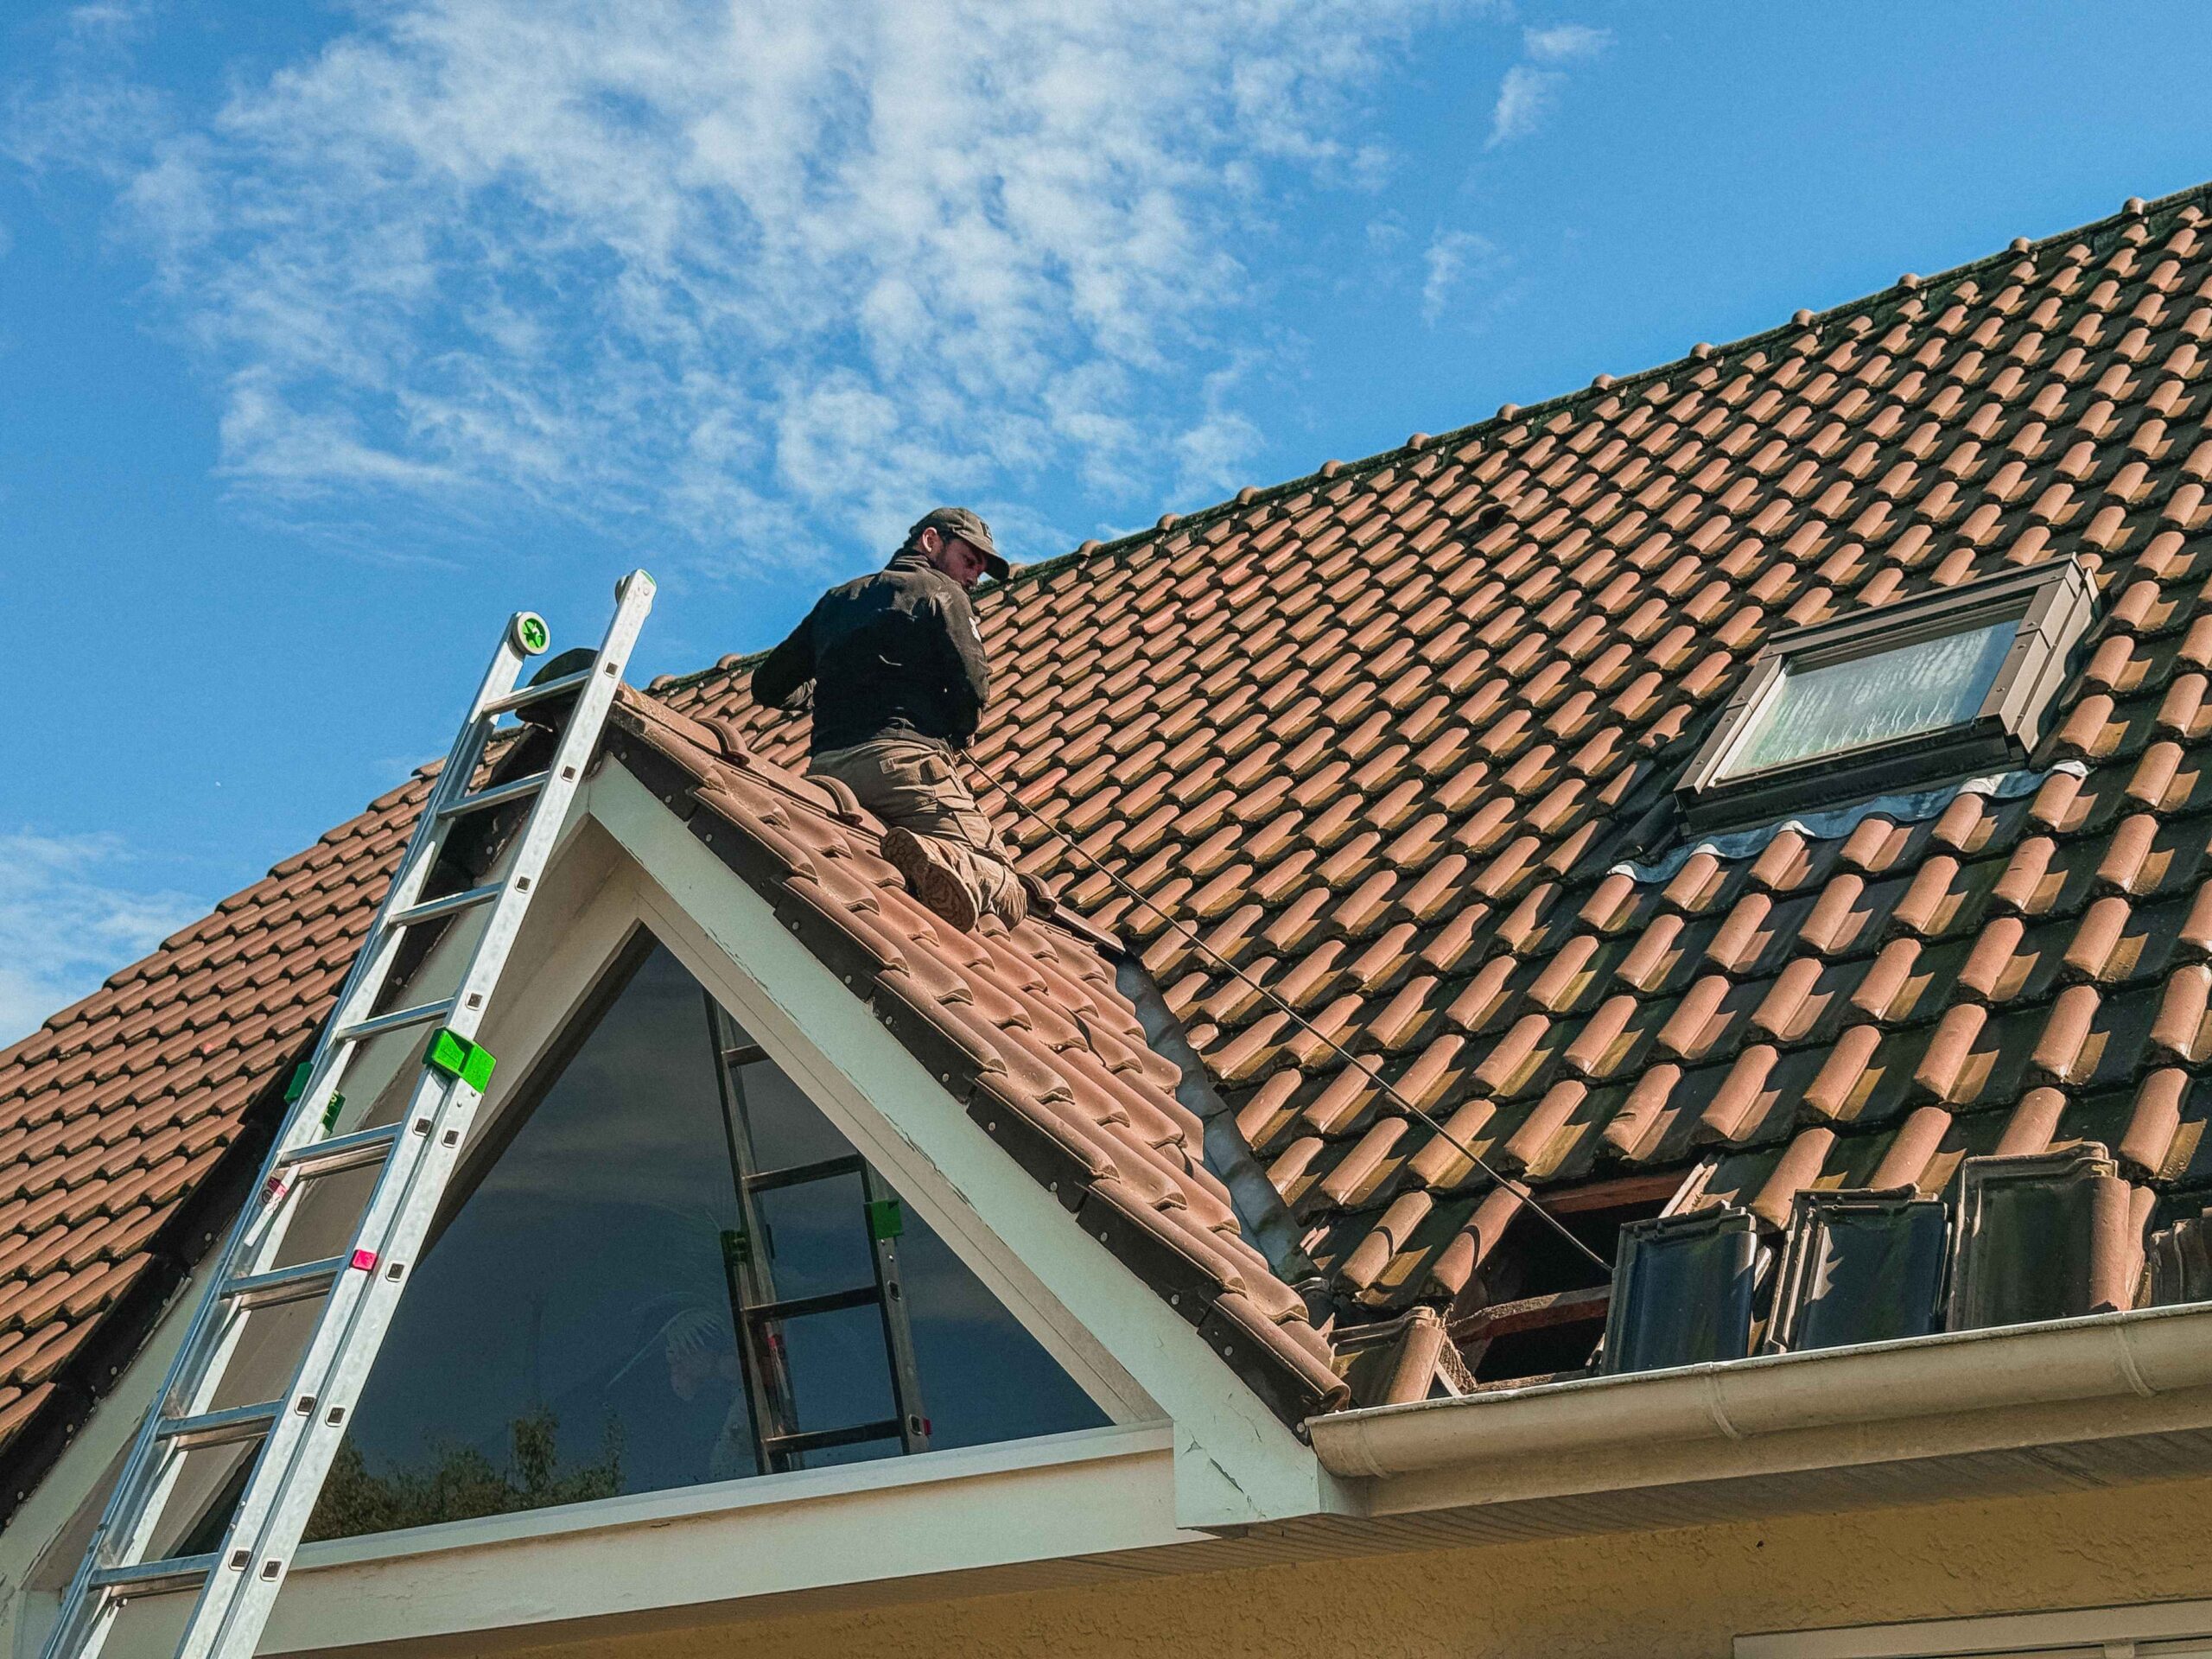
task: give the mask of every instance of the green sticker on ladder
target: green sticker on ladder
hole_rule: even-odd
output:
[[[313,1068],[311,1061],[302,1061],[298,1065],[288,1084],[283,1097],[287,1104],[296,1103],[305,1090],[311,1076]]]
[[[491,1052],[447,1028],[442,1028],[434,1038],[425,1061],[430,1067],[464,1082],[480,1094],[486,1089],[497,1061]]]
[[[866,1206],[870,1235],[875,1241],[887,1241],[903,1235],[903,1211],[899,1198],[893,1198],[868,1202]]]

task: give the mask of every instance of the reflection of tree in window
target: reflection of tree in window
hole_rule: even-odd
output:
[[[700,988],[671,955],[645,940],[620,971],[603,1013],[447,1221],[418,1268],[373,1371],[312,1531],[324,1537],[747,1476],[758,1471],[723,1242],[741,1223]],[[1099,1424],[1103,1414],[908,1207],[901,1268],[935,1447],[982,1443]],[[869,1306],[785,1326],[794,1382],[809,1428],[885,1410],[888,1371],[876,1309]],[[869,1255],[856,1178],[789,1192],[763,1216],[779,1281],[830,1289],[866,1277]],[[850,1154],[851,1146],[772,1063],[746,1066],[748,1115],[763,1154],[787,1161]],[[809,1465],[896,1454],[896,1440],[809,1455]]]

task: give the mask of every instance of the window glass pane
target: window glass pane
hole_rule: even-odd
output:
[[[1960,724],[1976,715],[2006,656],[2019,624],[2015,618],[1983,627],[1921,642],[1874,655],[1784,674],[1766,696],[1719,775],[1738,776],[1786,763]]]
[[[1106,1417],[911,1206],[901,1203],[895,1252],[919,1382],[921,1414],[929,1421],[931,1449],[946,1449],[1104,1425]],[[756,1193],[774,1294],[779,1299],[830,1293],[873,1281],[874,1262],[859,1177],[842,1176]],[[880,1313],[873,1306],[790,1321],[782,1327],[800,1427],[806,1431],[842,1427],[893,1414]],[[764,1173],[852,1154],[851,1142],[772,1065],[762,1061],[738,1069],[734,1103],[750,1135],[753,1166]],[[814,1467],[896,1454],[899,1443],[890,1440],[809,1452],[804,1463]]]
[[[678,1485],[752,1473],[753,1454],[721,1257],[721,1232],[737,1224],[734,1191],[698,987],[665,950],[655,949],[417,1267],[358,1407],[352,1434],[327,1486],[312,1535],[337,1535]]]
[[[775,1065],[762,1060],[736,1069],[744,1113],[750,1126],[757,1166],[764,1171],[787,1168],[853,1154],[850,1143]]]
[[[933,1447],[943,1449],[1102,1426],[1109,1420],[911,1206],[904,1206],[905,1232],[899,1241],[900,1266]]]
[[[755,1262],[774,1300],[873,1289],[876,1278],[865,1189],[853,1145],[773,1064],[758,1060],[735,1066],[726,1117],[703,991],[668,952],[655,946],[416,1267],[308,1534],[336,1537],[759,1473],[734,1309]],[[896,1205],[893,1232],[916,1363],[918,1408],[938,1450],[1103,1425],[1107,1419],[909,1205]],[[800,1433],[849,1427],[896,1414],[880,1305],[871,1297],[859,1305],[760,1324],[782,1356]],[[824,1179],[755,1187],[752,1241],[738,1198],[737,1158],[758,1173],[851,1159],[854,1166]],[[818,1467],[898,1454],[895,1437],[804,1452],[798,1465]]]
[[[835,1430],[887,1421],[896,1415],[889,1360],[879,1307],[873,1304],[791,1319],[781,1330],[802,1431]],[[897,1439],[885,1439],[806,1453],[807,1466],[897,1454],[900,1448]]]
[[[780,1298],[811,1296],[838,1291],[874,1280],[874,1258],[866,1223],[861,1178],[858,1173],[761,1192],[756,1196],[756,1212],[764,1233],[776,1294]]]

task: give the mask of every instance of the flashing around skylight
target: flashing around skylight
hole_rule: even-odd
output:
[[[1728,861],[1756,855],[1783,831],[1791,830],[1816,842],[1846,837],[1866,817],[1879,816],[1898,824],[1916,823],[1937,817],[1961,795],[1977,795],[1999,803],[2033,793],[2054,775],[2087,776],[2085,763],[2067,760],[2044,770],[2023,770],[1964,780],[1907,794],[1884,795],[1824,811],[1800,814],[1747,828],[1705,836],[1678,847],[1649,865],[1625,861],[1609,868],[1643,884],[1669,880],[1689,859],[1701,851]]]
[[[2069,558],[2010,572],[1778,635],[1758,657],[1688,770],[1677,792],[1693,830],[1747,823],[1796,809],[1925,789],[1963,776],[2018,766],[2031,753],[2094,609],[2094,587],[2080,565]]]

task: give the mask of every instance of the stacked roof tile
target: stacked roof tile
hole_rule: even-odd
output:
[[[1295,1215],[1338,1303],[1338,1348],[1359,1322],[1448,1304],[1493,1249],[1514,1205],[1452,1141],[1547,1193],[1703,1171],[1704,1192],[1779,1219],[1804,1185],[1942,1185],[1963,1155],[2098,1140],[2171,1204],[2205,1185],[2206,1010],[2212,1002],[2211,559],[2206,550],[2212,190],[2198,190],[1874,296],[1663,367],[1287,485],[1021,573],[978,605],[1001,677],[976,758],[1080,852],[992,798],[1028,868],[1139,949]],[[82,1412],[91,1332],[171,1268],[181,1203],[312,1034],[420,801],[420,784],[393,793],[0,1058],[0,1435]],[[2005,787],[1737,850],[1693,851],[1668,817],[1671,783],[1764,640],[1778,630],[2060,556],[2094,571],[2101,613],[2041,749]],[[831,950],[869,950],[889,987],[923,930],[813,813],[771,828]],[[654,688],[690,721],[737,722],[720,756],[798,761],[804,728],[749,705],[741,663]],[[1279,1294],[1263,1287],[1240,1325],[1294,1374],[1313,1352]],[[1039,1008],[1023,1037],[975,1032],[970,1063],[1028,1077]],[[1408,1119],[1315,1031],[1369,1060],[1450,1135]],[[1166,1185],[1181,1153],[1140,1166],[1148,1207],[1176,1209]],[[929,950],[916,1006],[960,1004]],[[1219,1243],[1214,1189],[1197,1185],[1180,1207]],[[1046,1062],[1080,1101],[1102,1085],[1082,1060]],[[1205,939],[1205,951],[1099,871],[1121,876]],[[1004,1010],[995,979],[968,993]]]

